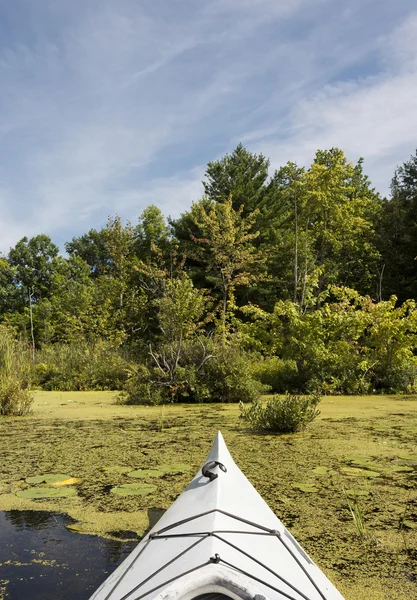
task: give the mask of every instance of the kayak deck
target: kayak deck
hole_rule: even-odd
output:
[[[91,600],[180,600],[224,600],[224,596],[237,600],[246,600],[263,597],[278,600],[343,600],[342,596],[308,556],[256,491],[234,462],[219,431],[206,463],[185,490],[128,557],[92,596]]]

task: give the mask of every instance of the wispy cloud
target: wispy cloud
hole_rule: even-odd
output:
[[[233,148],[239,141],[271,157],[274,167],[291,160],[310,163],[316,149],[339,145],[353,158],[364,155],[375,183],[385,192],[395,165],[405,160],[413,150],[416,115],[412,102],[416,95],[416,21],[411,0],[399,0],[382,8],[377,0],[364,3],[354,0],[348,6],[324,0],[213,0],[201,4],[192,0],[155,0],[151,3],[139,3],[134,0],[110,0],[63,3],[50,0],[16,0],[0,7],[0,247],[4,252],[22,236],[46,232],[58,243],[104,223],[110,213],[135,221],[148,202],[157,203],[166,214],[176,216],[202,194],[203,165]]]

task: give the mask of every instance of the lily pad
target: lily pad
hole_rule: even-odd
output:
[[[16,492],[16,496],[23,498],[32,499],[60,498],[73,496],[77,494],[76,490],[70,487],[62,488],[57,488],[39,487],[37,488],[30,488]]]
[[[133,483],[131,484],[124,484],[120,486],[114,487],[110,490],[112,493],[121,496],[145,496],[154,492],[157,488],[157,486],[149,484],[143,483]]]
[[[305,493],[315,493],[319,491],[319,489],[315,487],[315,486],[311,484],[295,483],[294,482],[293,487]]]
[[[49,484],[53,487],[57,487],[68,486],[73,485],[80,482],[81,480],[78,478],[68,478],[68,479]]]
[[[127,473],[131,471],[131,467],[114,465],[110,466],[106,466],[102,468],[103,471],[110,474],[113,473],[122,474]]]
[[[354,467],[342,467],[341,470],[343,473],[349,476],[356,477],[365,477],[367,478],[380,477],[381,474],[378,472],[370,470]]]
[[[311,471],[316,475],[323,476],[330,475],[334,475],[338,472],[330,468],[323,466],[317,466]]]
[[[26,483],[31,484],[48,483],[50,484],[64,481],[69,479],[71,477],[66,474],[45,474],[43,475],[33,476],[26,479]]]
[[[132,471],[128,473],[128,476],[131,477],[140,479],[144,479],[163,476],[166,472],[162,470],[152,469],[140,469],[138,470]]]
[[[352,464],[361,466],[365,466],[372,462],[373,458],[369,456],[347,456],[347,461]]]

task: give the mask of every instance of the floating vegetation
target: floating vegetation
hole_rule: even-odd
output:
[[[312,471],[315,475],[322,476],[327,476],[336,475],[338,472],[336,470],[323,466],[316,466]]]
[[[187,464],[183,463],[172,463],[168,464],[162,464],[157,466],[156,469],[163,471],[166,474],[177,474],[184,473],[190,470],[191,466]]]
[[[381,475],[382,474],[376,471],[364,469],[356,467],[341,467],[341,472],[349,476],[354,477],[364,477],[369,478],[380,477]]]
[[[34,476],[26,478],[26,483],[31,484],[39,484],[41,483],[54,484],[65,481],[70,479],[70,475],[64,474],[46,474],[42,475]]]
[[[347,460],[350,464],[361,466],[366,466],[370,464],[370,463],[375,464],[373,457],[369,456],[349,456],[348,455]]]
[[[154,468],[150,469],[140,469],[133,471],[129,472],[127,476],[140,479],[154,478],[161,477],[168,474],[180,474],[190,470],[192,468],[188,465],[183,463],[172,463],[170,464],[164,464],[158,465]]]
[[[121,496],[145,496],[151,494],[157,490],[157,486],[149,484],[143,483],[133,483],[131,484],[125,484],[118,486],[114,487],[109,491],[113,494]]]
[[[402,472],[406,473],[412,472],[415,470],[413,468],[408,466],[402,465],[394,465],[389,467],[389,470],[392,471],[400,473]]]
[[[35,488],[33,487],[25,490],[18,491],[15,495],[20,498],[33,499],[40,499],[61,498],[75,496],[77,493],[75,488],[67,487],[61,488],[43,487],[39,487]]]
[[[313,485],[312,484],[294,483],[293,482],[292,486],[297,489],[305,493],[315,493],[319,491],[319,489]]]
[[[81,480],[78,478],[68,478],[68,479],[61,481],[59,481],[49,484],[53,487],[57,487],[68,486],[73,485],[80,482]]]
[[[147,423],[157,420],[160,407],[114,405],[114,392],[36,392],[35,415],[24,419],[0,420],[1,476],[0,509],[19,511],[23,509],[68,512],[75,523],[70,530],[106,536],[120,530],[144,533],[160,514],[184,488],[193,473],[204,462],[217,429],[222,429],[235,461],[285,525],[307,544],[310,552],[340,588],[345,600],[381,600],[391,596],[398,600],[414,599],[417,573],[417,502],[416,495],[417,451],[414,437],[392,427],[393,421],[402,426],[405,418],[391,416],[399,397],[323,397],[322,415],[334,420],[317,419],[311,426],[311,435],[275,437],[246,435],[235,428],[239,412],[237,405],[170,405],[164,407],[166,420],[182,417],[186,426],[173,436],[172,429],[149,433]],[[24,479],[44,473],[80,477],[83,483],[54,488],[55,497],[43,499],[17,497],[15,493],[29,487],[55,487],[45,483],[27,485]],[[147,483],[158,487],[144,496],[132,494],[132,487],[127,488],[130,497],[109,491],[116,486]],[[165,471],[164,477],[143,479],[126,476],[135,469]],[[400,404],[417,425],[416,401]],[[56,497],[61,490],[79,489],[78,496]],[[355,476],[341,472],[340,467],[358,467]],[[381,473],[379,478],[364,478],[363,470]],[[390,469],[399,466],[414,467],[414,473]],[[359,511],[364,515],[366,533],[363,537]],[[68,398],[77,400],[77,405],[60,406]],[[361,418],[356,422],[342,419],[350,414]],[[27,577],[23,566],[19,577]],[[301,490],[292,483],[304,483]],[[339,475],[330,475],[333,468]],[[374,429],[380,425],[381,434]]]
[[[138,470],[132,471],[127,474],[129,477],[141,479],[153,478],[158,477],[162,477],[165,473],[165,471],[154,469],[140,469]]]
[[[346,490],[346,495],[353,498],[360,497],[364,497],[369,495],[370,491],[369,490],[361,489],[355,489],[351,488]]]
[[[114,473],[119,474],[123,474],[127,473],[131,471],[131,467],[122,466],[116,465],[112,465],[110,466],[106,466],[101,469],[106,473],[110,474]]]

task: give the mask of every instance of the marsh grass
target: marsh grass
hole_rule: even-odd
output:
[[[352,518],[353,524],[358,537],[363,541],[366,537],[366,530],[364,514],[356,497],[353,502],[346,496],[348,509]]]
[[[30,386],[32,367],[30,349],[28,345],[16,339],[13,332],[9,328],[4,325],[0,325],[0,415],[15,416],[21,416],[29,414],[33,400],[33,396],[29,390]]]

